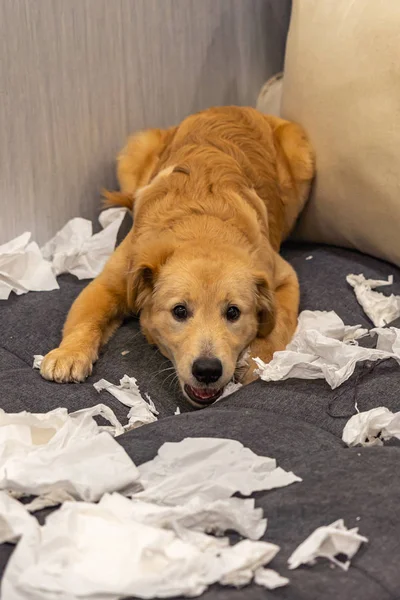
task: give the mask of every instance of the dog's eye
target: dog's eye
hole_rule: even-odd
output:
[[[183,305],[178,305],[174,307],[172,311],[173,315],[177,320],[182,321],[188,318],[188,313],[187,308]]]
[[[237,321],[239,318],[241,313],[239,308],[235,306],[231,306],[227,309],[226,316],[227,320],[231,322]]]

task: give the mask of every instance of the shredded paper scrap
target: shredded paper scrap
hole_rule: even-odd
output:
[[[93,417],[98,414],[110,421],[114,427],[123,429],[111,409],[102,405],[68,414],[66,409],[61,408],[45,413],[31,413],[25,412],[10,414],[0,408],[0,490],[12,490],[17,494],[40,496],[41,501],[33,504],[32,510],[59,503],[66,499],[81,499],[87,501],[98,501],[106,492],[122,490],[131,491],[135,488],[134,484],[139,476],[138,470],[120,444],[97,424]]]
[[[335,312],[303,311],[299,316],[298,327],[292,340],[285,350],[275,353],[271,362],[267,364],[257,358],[255,359],[261,379],[268,381],[278,381],[290,378],[311,379],[325,379],[333,390],[337,388],[353,374],[357,363],[365,361],[374,361],[393,358],[400,364],[400,329],[392,328],[377,328],[370,331],[364,329],[359,325],[347,327]],[[367,335],[377,336],[376,348],[366,348],[359,345],[357,340]]]
[[[109,382],[103,378],[94,384],[94,388],[99,392],[105,390],[126,406],[130,408],[128,415],[128,423],[124,427],[125,431],[151,423],[157,420],[158,412],[153,402],[148,394],[146,394],[147,402],[141,395],[136,379],[125,374],[118,386]]]
[[[44,259],[38,245],[34,242],[30,241],[31,234],[27,232],[7,243],[0,246],[0,300],[4,300],[8,298],[11,292],[21,295],[31,291],[46,291],[58,289],[59,287],[50,263]]]
[[[46,291],[60,289],[55,276],[64,273],[71,273],[80,279],[96,277],[100,273],[115,247],[118,231],[126,213],[126,208],[110,208],[102,212],[99,217],[99,221],[103,229],[98,233],[92,234],[92,221],[78,217],[70,220],[41,250],[34,241],[30,241],[31,233],[26,232],[7,243],[0,246],[0,300],[7,299],[12,291],[19,295],[32,291]]]
[[[350,562],[362,543],[368,542],[368,539],[358,534],[358,527],[348,530],[344,524],[343,520],[339,520],[329,525],[317,528],[305,541],[301,543],[293,553],[288,560],[289,569],[294,569],[304,564],[313,565],[319,557],[327,559],[344,570],[349,570]],[[339,554],[347,558],[343,561],[336,558]]]
[[[127,210],[123,208],[109,208],[100,214],[99,221],[103,228],[99,233],[92,234],[92,221],[80,217],[72,218],[42,249],[43,257],[51,262],[55,276],[64,273],[70,273],[80,279],[93,278],[100,274],[104,267],[106,262],[114,250],[118,232]]]
[[[387,408],[383,407],[378,407],[367,411],[358,413],[350,418],[344,428],[342,436],[343,441],[349,446],[354,446],[358,445],[365,446],[373,446],[382,445],[384,441],[394,438],[400,439],[400,412],[394,413]]]
[[[353,289],[357,299],[366,314],[373,323],[375,327],[383,327],[389,324],[400,316],[400,296],[392,295],[386,296],[382,293],[374,291],[377,287],[389,286],[393,284],[393,278],[392,274],[387,280],[382,280],[366,279],[363,274],[349,274],[346,279]]]

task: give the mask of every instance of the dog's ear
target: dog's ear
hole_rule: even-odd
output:
[[[161,269],[173,252],[173,246],[165,241],[161,240],[152,244],[146,246],[144,250],[138,251],[132,261],[132,267],[129,273],[127,291],[128,306],[132,311],[137,313],[141,311],[146,304],[151,298],[157,278]]]
[[[256,295],[258,323],[259,323],[257,337],[267,337],[273,329],[275,325],[275,306],[274,295],[269,286],[267,276],[264,272],[259,271],[254,274],[256,289]]]
[[[156,272],[151,265],[141,264],[135,267],[134,267],[130,274],[130,278],[128,280],[128,287],[127,291],[128,297],[128,305],[133,312],[139,313],[150,298],[154,287]]]

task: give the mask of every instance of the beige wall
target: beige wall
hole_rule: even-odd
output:
[[[289,7],[284,0],[0,0],[0,244],[29,229],[39,243],[43,243],[72,216],[94,217],[98,212],[100,188],[115,186],[113,160],[129,131],[149,126],[168,126],[197,110],[216,104],[254,104],[261,84],[282,66]]]

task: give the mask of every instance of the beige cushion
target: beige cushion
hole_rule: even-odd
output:
[[[400,265],[400,0],[294,0],[286,56],[282,103],[282,117],[296,121],[305,127],[316,150],[317,162],[317,175],[312,196],[301,218],[296,234],[296,238],[351,247],[388,260]]]

